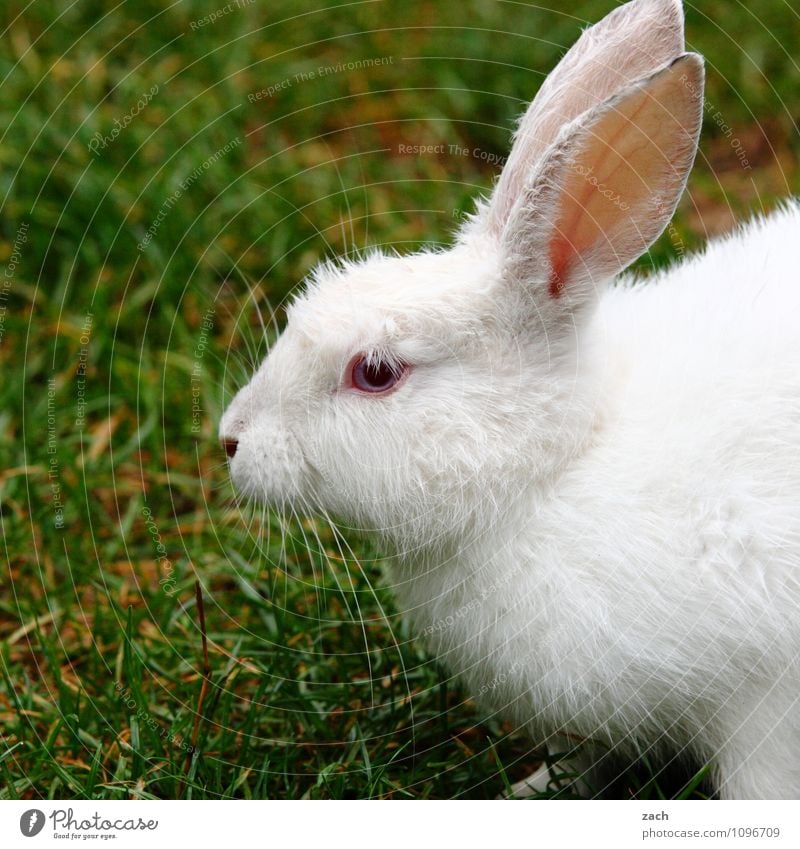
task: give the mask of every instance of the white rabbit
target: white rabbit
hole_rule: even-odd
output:
[[[650,280],[611,279],[646,250],[671,219],[695,155],[702,113],[702,58],[684,51],[682,10],[678,0],[633,0],[587,31],[545,82],[519,125],[511,155],[489,202],[482,201],[450,250],[324,265],[290,308],[286,329],[254,377],[232,402],[219,427],[238,490],[260,500],[326,511],[379,533],[393,552],[390,575],[398,603],[421,637],[481,703],[553,746],[588,739],[630,758],[651,747],[713,763],[715,789],[722,798],[800,798],[800,288],[797,278],[800,207],[791,204]],[[528,782],[536,788],[549,780],[545,769]]]

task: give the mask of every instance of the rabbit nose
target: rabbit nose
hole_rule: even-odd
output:
[[[222,444],[224,448],[228,458],[232,459],[235,455],[237,450],[238,444],[238,439],[230,437],[226,437],[222,439]]]

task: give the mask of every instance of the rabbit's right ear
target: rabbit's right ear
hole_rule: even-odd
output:
[[[618,93],[632,83],[647,76],[675,59],[684,52],[683,10],[680,0],[634,0],[613,11],[597,24],[586,30],[546,79],[519,124],[511,152],[485,215],[485,227],[496,237],[500,234],[531,173],[563,127],[580,115]]]

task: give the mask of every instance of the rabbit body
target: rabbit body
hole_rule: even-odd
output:
[[[585,442],[568,458],[546,487],[524,488],[525,458],[519,459],[516,503],[449,558],[438,555],[421,570],[419,557],[400,565],[393,588],[417,629],[487,708],[530,728],[537,741],[561,735],[598,740],[628,755],[661,744],[671,751],[689,749],[700,762],[715,762],[721,796],[733,798],[800,798],[800,349],[798,342],[800,291],[790,272],[800,210],[790,205],[649,281],[622,280],[606,290],[583,333],[602,400]]]

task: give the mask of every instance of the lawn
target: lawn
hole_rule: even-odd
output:
[[[409,633],[381,585],[381,551],[310,516],[269,516],[237,506],[215,433],[220,414],[281,325],[285,300],[319,259],[372,245],[406,250],[446,242],[476,193],[492,186],[516,116],[582,26],[614,8],[612,0],[537,5],[497,0],[362,2],[125,2],[10,2],[0,8],[0,193],[0,520],[4,560],[0,588],[0,798],[490,798],[537,765],[537,750],[496,718],[483,715]],[[708,58],[708,104],[700,155],[674,223],[639,265],[646,274],[789,194],[800,192],[800,86],[798,16],[787,0],[766,0],[751,8],[738,0],[699,0],[687,10],[688,45]],[[673,765],[654,759],[619,779],[615,796],[702,795]],[[414,145],[434,145],[438,153],[407,153]]]

